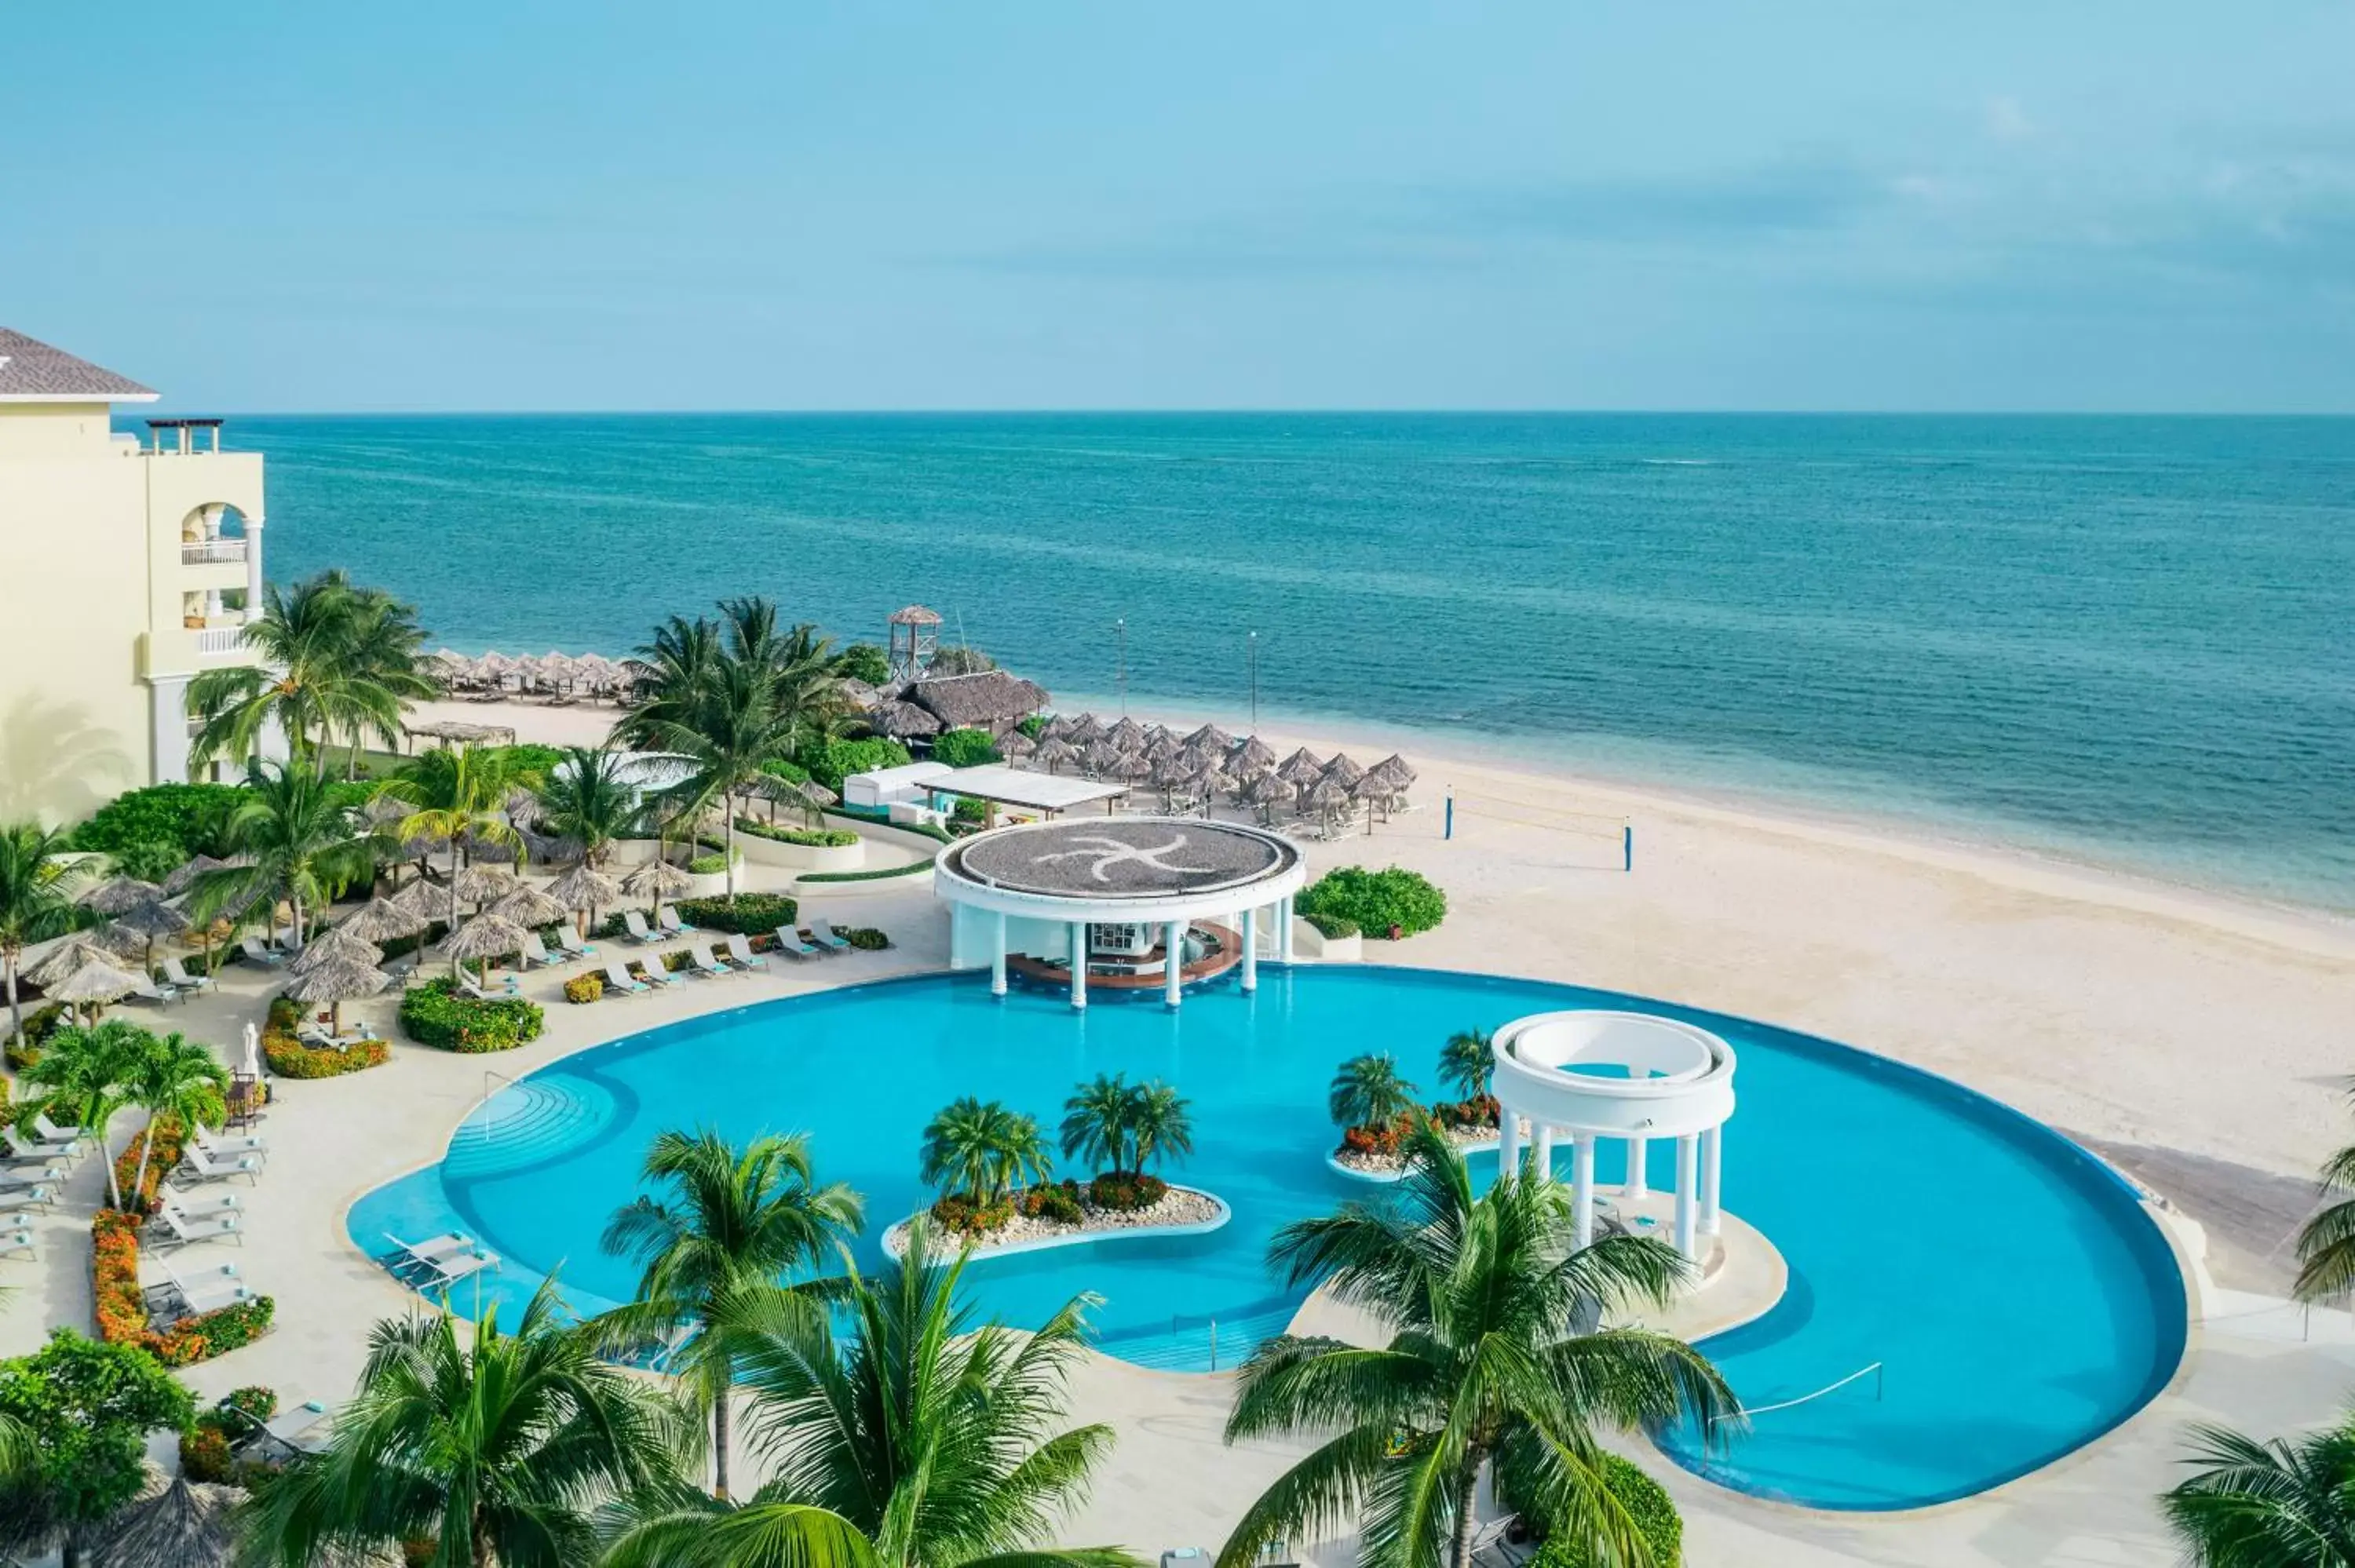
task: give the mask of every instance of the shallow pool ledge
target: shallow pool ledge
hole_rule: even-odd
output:
[[[1209,1191],[1171,1183],[1169,1191],[1188,1192],[1207,1200],[1217,1211],[1209,1219],[1196,1222],[1112,1226],[1005,1244],[976,1243],[971,1252],[975,1262],[1072,1246],[1116,1243],[1124,1240],[1206,1234],[1225,1228],[1233,1215],[1226,1201]],[[904,1255],[908,1228],[914,1215],[893,1224],[885,1233],[881,1244],[887,1254],[896,1259]]]

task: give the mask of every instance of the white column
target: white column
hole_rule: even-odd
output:
[[[1257,911],[1255,907],[1246,907],[1241,913],[1241,938],[1242,949],[1241,988],[1245,994],[1254,992],[1257,985]]]
[[[156,676],[150,679],[153,747],[153,783],[184,783],[188,781],[189,732],[186,696],[188,676]]]
[[[1294,902],[1289,895],[1280,902],[1278,908],[1277,958],[1279,961],[1288,965],[1294,961],[1294,937],[1293,933]]]
[[[1591,1245],[1593,1234],[1593,1173],[1594,1139],[1587,1134],[1574,1134],[1572,1188],[1575,1246],[1582,1249]]]
[[[1070,994],[1071,1005],[1075,1009],[1084,1009],[1087,1004],[1088,928],[1085,922],[1072,922],[1071,927],[1071,990]]]
[[[1503,1181],[1517,1174],[1519,1152],[1519,1115],[1511,1106],[1500,1104],[1498,1161],[1498,1180]]]
[[[1165,1002],[1172,1008],[1180,1005],[1183,978],[1183,941],[1188,922],[1174,920],[1167,923],[1165,936]]]
[[[1677,1179],[1675,1221],[1675,1244],[1678,1251],[1689,1259],[1696,1258],[1697,1137],[1688,1134],[1677,1139]]]
[[[1626,1198],[1639,1198],[1648,1194],[1646,1169],[1647,1140],[1640,1136],[1625,1139],[1627,1166],[1623,1192]]]
[[[1550,1180],[1552,1171],[1551,1160],[1554,1139],[1554,1128],[1550,1123],[1533,1120],[1531,1146],[1533,1169],[1539,1176]]]
[[[244,519],[244,535],[246,540],[247,591],[246,612],[249,620],[259,619],[262,607],[264,577],[262,560],[264,519],[258,515],[250,515]]]
[[[991,989],[993,995],[1002,997],[1007,993],[1007,916],[1002,910],[992,914],[992,957]]]
[[[1699,1229],[1703,1235],[1716,1235],[1721,1232],[1720,1214],[1722,1125],[1702,1132],[1700,1141],[1700,1190]]]

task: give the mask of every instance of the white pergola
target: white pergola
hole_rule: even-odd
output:
[[[1734,1111],[1734,1052],[1720,1036],[1678,1020],[1631,1011],[1574,1010],[1532,1015],[1507,1024],[1492,1037],[1496,1068],[1492,1087],[1500,1106],[1499,1173],[1520,1170],[1520,1120],[1529,1119],[1536,1169],[1550,1172],[1553,1141],[1564,1132],[1573,1139],[1572,1196],[1577,1246],[1593,1242],[1595,1140],[1614,1138],[1626,1144],[1627,1177],[1622,1195],[1637,1199],[1648,1193],[1644,1162],[1650,1139],[1673,1137],[1678,1148],[1674,1245],[1687,1259],[1700,1259],[1700,1238],[1719,1234],[1723,1125]]]
[[[1182,1001],[1182,938],[1195,919],[1232,919],[1241,937],[1241,988],[1256,990],[1260,957],[1292,961],[1292,898],[1306,880],[1298,849],[1280,836],[1255,828],[1195,818],[1124,817],[1110,821],[1081,818],[1010,825],[962,839],[936,858],[933,875],[934,893],[951,906],[951,968],[990,967],[993,994],[1007,994],[1009,949],[1069,964],[1071,1005],[1086,1007],[1092,926],[1162,927],[1164,1000],[1173,1008]]]

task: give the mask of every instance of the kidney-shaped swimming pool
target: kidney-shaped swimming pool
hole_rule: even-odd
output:
[[[921,977],[765,1002],[636,1034],[571,1056],[493,1097],[453,1138],[444,1160],[364,1197],[347,1221],[356,1243],[380,1255],[387,1236],[468,1231],[504,1257],[481,1299],[517,1301],[553,1270],[575,1308],[591,1312],[628,1295],[635,1271],[598,1248],[606,1217],[634,1194],[645,1145],[660,1129],[711,1126],[736,1140],[767,1131],[808,1132],[821,1179],[848,1181],[869,1203],[862,1267],[878,1260],[881,1228],[927,1201],[916,1176],[919,1129],[943,1103],[963,1093],[997,1098],[1052,1127],[1074,1083],[1103,1071],[1171,1081],[1191,1100],[1196,1146],[1181,1177],[1226,1199],[1233,1220],[1212,1234],[1086,1245],[983,1261],[969,1272],[982,1306],[1018,1325],[1036,1323],[1077,1292],[1095,1292],[1100,1348],[1142,1364],[1188,1371],[1226,1365],[1284,1325],[1298,1303],[1263,1266],[1274,1230],[1366,1191],[1326,1168],[1325,1087],[1338,1061],[1369,1049],[1391,1051],[1428,1092],[1440,1044],[1453,1032],[1568,1006],[1638,1007],[1691,1020],[1722,1034],[1740,1053],[1739,1107],[1726,1132],[1723,1202],[1782,1250],[1792,1285],[1774,1312],[1706,1346],[1753,1409],[1796,1398],[1878,1362],[1880,1370],[1820,1398],[1761,1415],[1729,1452],[1702,1458],[1687,1434],[1660,1436],[1678,1459],[1733,1488],[1822,1508],[1882,1510],[1923,1506],[1983,1490],[2062,1456],[2126,1419],[2170,1378],[2185,1345],[2186,1296],[2170,1252],[2128,1188],[2060,1135],[1960,1086],[1862,1052],[1753,1022],[1582,988],[1433,971],[1356,967],[1264,972],[1256,996],[1222,985],[1189,996],[1182,1010],[1111,998],[1074,1013],[1057,993],[992,998],[979,977]],[[1674,1148],[1653,1148],[1652,1185],[1672,1186]],[[1598,1181],[1617,1183],[1617,1147],[1602,1146]]]

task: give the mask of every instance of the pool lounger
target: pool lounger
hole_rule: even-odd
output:
[[[54,1141],[37,1138],[27,1138],[13,1128],[4,1133],[7,1162],[20,1164],[75,1159],[81,1152],[82,1147],[79,1140]]]
[[[607,993],[627,996],[643,994],[652,989],[647,983],[628,972],[619,961],[609,960],[603,965],[602,973]]]
[[[559,923],[555,945],[558,950],[568,958],[575,959],[592,958],[598,954],[594,945],[583,941],[568,927]]]
[[[739,971],[731,965],[715,959],[708,943],[697,942],[689,946],[688,950],[691,969],[696,974],[708,978],[733,975]]]
[[[158,1185],[158,1200],[161,1204],[177,1211],[185,1218],[205,1218],[229,1212],[241,1211],[241,1202],[234,1193],[201,1194],[181,1191],[167,1180]]]
[[[181,1246],[204,1241],[231,1238],[242,1245],[241,1217],[234,1213],[218,1212],[199,1217],[177,1211],[170,1204],[165,1202],[147,1223],[148,1245],[159,1248]]]
[[[0,1213],[11,1213],[21,1210],[53,1207],[57,1200],[55,1188],[46,1183],[0,1192]]]
[[[791,927],[782,926],[774,932],[780,950],[793,955],[797,958],[813,958],[821,956],[821,949],[811,943],[798,931]]]
[[[34,1170],[0,1170],[0,1192],[16,1192],[29,1189],[52,1190],[63,1180],[67,1170],[61,1165],[52,1163]]]
[[[212,1132],[198,1123],[192,1128],[192,1140],[195,1146],[217,1160],[233,1159],[248,1155],[267,1157],[268,1148],[265,1137],[256,1134],[224,1134]]]
[[[167,1265],[158,1265],[165,1283],[161,1291],[168,1303],[176,1301],[184,1316],[201,1316],[250,1298],[250,1293],[237,1277],[235,1264],[222,1265],[197,1277],[199,1283],[190,1284]]]
[[[499,1261],[473,1238],[453,1231],[415,1245],[386,1233],[397,1250],[385,1260],[389,1270],[405,1283],[421,1290],[453,1283]]]
[[[261,1155],[250,1153],[230,1158],[215,1158],[193,1144],[184,1150],[181,1170],[196,1181],[215,1181],[239,1175],[257,1182],[262,1162]]]
[[[32,1231],[22,1228],[0,1228],[0,1255],[19,1253],[37,1257],[37,1245]]]
[[[845,952],[852,950],[851,946],[832,926],[828,921],[821,917],[814,919],[806,933],[822,948],[829,951]]]
[[[661,930],[671,937],[689,936],[698,934],[700,929],[684,921],[677,912],[676,905],[663,909],[658,920]]]
[[[317,1454],[325,1450],[330,1438],[335,1413],[315,1400],[286,1409],[261,1425],[253,1438],[256,1446],[280,1450],[291,1457]]]
[[[648,945],[665,938],[663,933],[649,929],[643,915],[635,909],[623,910],[623,918],[626,934],[632,941],[639,945]]]
[[[667,989],[684,983],[686,976],[670,972],[665,966],[661,957],[637,959],[638,969],[633,971],[651,985]]]
[[[729,934],[726,942],[726,956],[740,968],[746,969],[765,969],[769,967],[766,959],[753,953],[747,938],[741,933]]]

